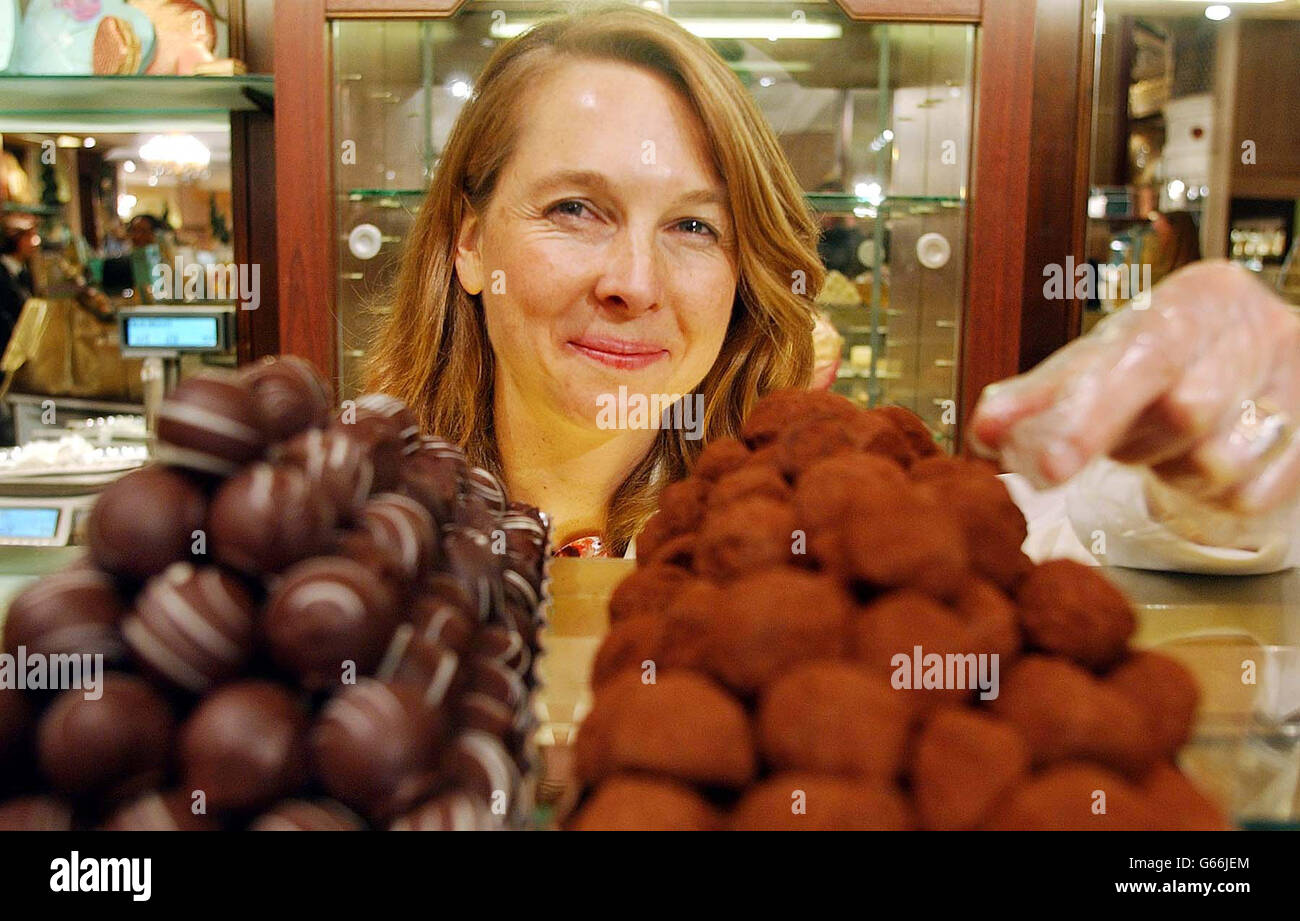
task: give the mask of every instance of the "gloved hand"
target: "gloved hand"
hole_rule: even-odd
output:
[[[1025,374],[989,386],[982,395],[968,429],[972,449],[1027,477],[1039,487],[1060,484],[1100,455],[1150,467],[1161,482],[1201,504],[1246,516],[1283,509],[1300,491],[1300,317],[1247,271],[1224,261],[1206,261],[1182,269]]]

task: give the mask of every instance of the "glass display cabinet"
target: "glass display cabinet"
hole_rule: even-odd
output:
[[[769,120],[823,228],[820,250],[829,277],[816,302],[843,339],[833,388],[864,405],[899,404],[918,412],[949,450],[961,446],[961,421],[986,383],[1020,371],[1026,354],[1054,349],[1074,334],[1063,304],[1033,309],[1033,270],[1025,264],[1031,225],[1040,244],[1058,245],[1056,261],[1074,250],[1075,183],[1054,184],[1031,196],[1037,174],[1074,163],[1079,135],[1071,132],[1042,138],[1033,130],[1039,113],[1073,109],[1089,74],[1080,66],[1089,32],[1078,2],[1044,0],[1028,12],[1014,0],[827,0],[799,3],[728,0],[661,0],[650,5],[706,39],[730,65]],[[494,47],[563,6],[541,2],[306,0],[276,7],[277,67],[327,76],[325,88],[303,81],[282,85],[277,98],[278,175],[296,177],[278,188],[281,266],[281,342],[285,351],[307,356],[333,375],[342,399],[362,389],[365,356],[391,292],[404,240],[456,119]],[[1048,38],[1058,43],[1060,73],[1037,77]],[[1056,160],[1039,156],[1049,141]]]

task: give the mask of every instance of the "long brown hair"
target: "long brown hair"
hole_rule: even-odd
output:
[[[367,388],[393,394],[411,405],[426,432],[436,433],[461,445],[473,463],[502,474],[492,415],[495,365],[479,297],[467,294],[454,276],[455,239],[467,206],[485,215],[497,181],[515,151],[526,88],[562,64],[580,58],[614,60],[653,70],[671,81],[701,120],[714,166],[728,190],[737,243],[738,284],[729,327],[719,355],[698,389],[704,395],[703,439],[691,440],[679,429],[661,428],[651,450],[616,490],[606,517],[604,541],[620,554],[653,511],[661,486],[685,475],[708,439],[735,434],[756,399],[770,390],[807,385],[812,365],[813,300],[826,276],[816,250],[818,223],[769,125],[751,97],[720,56],[703,41],[664,15],[626,3],[602,4],[543,21],[495,50],[476,82],[475,91],[454,126],[405,248],[394,300],[368,363]]]

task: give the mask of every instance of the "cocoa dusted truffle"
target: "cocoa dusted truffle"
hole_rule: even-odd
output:
[[[204,791],[209,808],[221,810],[259,809],[298,789],[306,779],[308,714],[300,699],[282,687],[267,681],[244,681],[224,686],[203,700],[180,728],[178,755],[185,788]]]
[[[282,801],[253,821],[249,827],[249,831],[359,831],[365,829],[365,823],[361,818],[338,802],[328,799],[308,800],[296,799]]]
[[[743,467],[750,460],[750,452],[742,442],[730,437],[711,439],[695,462],[692,473],[706,480],[715,481],[728,473]]]
[[[95,795],[113,798],[128,795],[159,782],[167,769],[175,726],[169,705],[144,680],[127,674],[105,673],[96,699],[88,699],[84,690],[63,690],[42,716],[37,731],[37,747],[41,771],[57,791],[72,795]]]
[[[710,511],[698,535],[694,559],[695,570],[699,575],[719,580],[725,580],[793,561],[793,550],[796,540],[796,517],[789,505],[766,497],[753,496]]]
[[[1103,670],[1120,660],[1136,627],[1136,618],[1128,599],[1092,567],[1067,559],[1054,559],[1038,565],[1021,582],[1016,596],[1027,643],[1033,647],[1067,657],[1091,669]]]
[[[936,464],[941,458],[932,458],[921,463],[939,466],[934,472],[922,475],[917,490],[944,506],[963,532],[973,569],[1010,592],[1034,565],[1021,549],[1027,536],[1027,522],[1000,480],[975,462],[961,462],[961,466],[946,468]]]
[[[633,668],[607,682],[598,692],[596,705],[579,729],[574,751],[577,777],[586,782],[595,782],[620,771],[649,771],[688,782],[727,787],[744,787],[753,777],[757,766],[754,744],[747,714],[737,701],[712,682],[689,672],[669,672],[655,677],[654,683],[643,683],[641,670]]]
[[[674,781],[629,774],[610,777],[597,787],[570,822],[571,831],[711,831],[721,828],[722,818],[718,811],[688,786]]]
[[[609,621],[615,624],[632,615],[664,613],[673,598],[695,578],[687,569],[664,564],[650,564],[640,567],[630,574],[615,587],[609,602]]]
[[[1062,763],[1048,769],[1011,793],[990,810],[986,828],[992,830],[1024,830],[1047,831],[1070,830],[1141,830],[1159,828],[1162,823],[1157,811],[1141,792],[1119,775],[1101,766],[1085,763]]]
[[[915,588],[945,601],[959,595],[968,571],[969,559],[963,534],[940,505],[903,494],[893,497],[860,494],[850,498],[843,510],[837,531],[838,557],[832,552],[826,562],[848,577],[878,588]],[[824,543],[820,539],[813,544],[814,552],[825,559]]]
[[[1199,704],[1199,691],[1192,676],[1182,664],[1169,656],[1154,652],[1142,651],[1134,654],[1114,669],[1106,678],[1105,685],[1126,696],[1143,713],[1147,733],[1154,741],[1157,751],[1161,757],[1172,758],[1190,737]]]
[[[313,485],[301,468],[258,462],[228,480],[216,494],[209,510],[207,527],[213,556],[219,561],[244,573],[277,572],[299,560],[327,552],[331,545],[336,518],[332,502],[323,490]]]
[[[598,650],[592,667],[591,682],[593,688],[598,688],[607,680],[627,668],[647,669],[649,662],[658,672],[668,668],[697,667],[701,661],[708,631],[707,619],[687,613],[684,608],[677,608],[675,613],[667,616],[639,614],[626,618],[613,626]]]
[[[87,536],[91,555],[98,566],[107,571],[142,581],[163,570],[171,563],[189,559],[194,541],[204,526],[206,498],[195,482],[183,473],[156,466],[147,466],[122,477],[105,488],[100,494],[90,514],[87,526]]]
[[[267,444],[248,381],[238,375],[226,372],[206,371],[180,382],[158,408],[156,457],[163,463],[219,476],[230,475],[241,465],[261,456]]]
[[[782,431],[797,421],[818,418],[850,419],[861,411],[847,398],[830,392],[795,389],[783,389],[766,394],[748,415],[742,429],[742,439],[752,449],[757,450],[774,442]]]
[[[1151,804],[1160,821],[1159,829],[1177,831],[1229,831],[1230,825],[1223,811],[1207,797],[1172,764],[1162,761],[1156,763],[1140,780],[1138,788]]]
[[[322,429],[328,424],[332,400],[328,386],[313,364],[297,356],[286,355],[278,358],[268,358],[242,369],[241,374],[251,394],[252,409],[267,442],[273,444],[287,440],[305,429]]]
[[[311,733],[312,758],[317,777],[330,795],[374,821],[384,821],[403,813],[430,793],[436,778],[435,758],[444,715],[424,705],[421,688],[412,684],[361,679],[357,684],[345,686],[328,702]]]
[[[759,465],[740,469],[720,475],[707,497],[706,504],[709,511],[718,510],[737,502],[754,497],[765,497],[781,503],[788,503],[791,497],[791,490],[785,479],[773,468],[763,465]]]
[[[346,666],[355,666],[355,675],[369,674],[380,661],[399,620],[396,596],[371,570],[352,560],[339,557],[320,557],[301,562],[284,573],[266,605],[262,623],[263,636],[273,660],[300,681],[308,690],[322,690],[340,683]]]
[[[912,786],[921,827],[930,830],[967,830],[977,827],[997,800],[1010,790],[1021,785],[1028,776],[1031,756],[1026,742],[1009,724],[976,710],[961,708],[941,710],[927,721],[916,744],[911,771]]]
[[[152,792],[141,795],[112,813],[100,828],[107,831],[220,831],[220,824],[206,813],[198,800],[194,798],[191,791],[175,790],[166,792]]]
[[[741,831],[881,831],[908,830],[915,827],[915,819],[905,799],[895,787],[879,780],[848,778],[801,772],[783,772],[774,775],[746,791],[731,813],[731,829]]]
[[[693,477],[670,484],[664,488],[660,496],[660,514],[670,537],[698,530],[704,516],[709,488],[707,482]]]
[[[365,501],[370,493],[374,474],[370,457],[364,445],[341,430],[323,431],[312,428],[283,445],[274,455],[278,464],[300,468],[313,488],[323,494],[332,505],[339,521],[349,521]]]
[[[958,704],[971,699],[982,677],[992,678],[991,659],[986,677],[979,673],[979,660],[971,655],[986,651],[977,649],[969,632],[954,612],[921,592],[906,589],[888,593],[853,614],[847,630],[847,651],[850,656],[879,673],[888,675],[901,674],[901,680],[894,683],[921,708]],[[920,646],[923,659],[934,654],[944,663],[943,682],[927,680],[926,662],[914,662],[915,648]],[[957,663],[952,682],[948,682],[948,661]],[[905,656],[905,665],[900,667],[894,657]],[[916,674],[920,670],[921,686],[917,687]]]
[[[176,563],[150,581],[137,598],[135,610],[122,624],[122,634],[138,660],[152,674],[173,685],[197,693],[239,673],[251,657],[254,645],[254,602],[241,582],[216,567],[195,567],[187,563]]]
[[[746,696],[759,690],[792,664],[803,660],[835,657],[842,654],[849,599],[831,578],[787,567],[774,567],[738,579],[719,597],[718,614],[711,623],[703,656],[703,667],[731,689]]]
[[[1013,604],[993,583],[974,577],[965,585],[954,606],[955,613],[962,622],[970,638],[972,649],[978,653],[998,654],[1000,666],[1004,668],[1010,665],[1022,648],[1018,617]]]
[[[942,455],[942,451],[936,443],[933,434],[918,414],[904,407],[893,405],[883,405],[873,411],[878,415],[888,419],[902,434],[913,454],[919,459]]]
[[[1001,678],[999,696],[988,703],[993,713],[1014,726],[1028,742],[1033,760],[1038,765],[1077,758],[1092,760],[1128,774],[1138,775],[1157,759],[1156,742],[1148,733],[1143,713],[1127,697],[1092,677],[1087,671],[1065,660],[1030,654],[1016,663]]]
[[[124,649],[115,627],[125,611],[112,579],[95,569],[70,569],[51,574],[27,586],[10,602],[8,612],[4,619],[4,651],[14,656],[21,645],[29,655],[86,654],[102,654],[110,661],[120,657]]]
[[[761,695],[757,719],[759,746],[765,762],[773,768],[892,779],[902,767],[905,743],[915,713],[912,700],[890,686],[886,678],[845,661],[823,660],[796,665],[766,688]]]
[[[877,505],[886,505],[891,498],[907,491],[908,484],[902,469],[892,460],[868,454],[846,453],[814,462],[804,469],[796,482],[794,493],[794,506],[799,527],[811,533],[836,527],[846,506],[854,496],[878,495]]]

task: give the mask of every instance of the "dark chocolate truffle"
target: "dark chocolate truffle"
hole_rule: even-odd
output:
[[[248,382],[236,374],[206,371],[179,383],[158,409],[156,458],[162,463],[222,476],[231,474],[241,465],[260,456],[266,447],[266,440]]]
[[[326,552],[331,546],[335,521],[334,506],[322,489],[315,486],[299,467],[258,463],[248,467],[227,481],[213,498],[208,517],[208,530],[212,553],[218,561],[249,574],[277,572],[299,560]]]
[[[343,679],[345,666],[352,664],[356,675],[369,674],[381,659],[399,619],[396,596],[371,570],[353,560],[338,557],[320,557],[300,562],[282,575],[267,603],[261,627],[272,658],[310,690],[320,690],[336,685]]]
[[[285,688],[267,681],[245,681],[224,686],[203,700],[180,728],[178,755],[185,789],[204,791],[209,808],[220,810],[258,809],[294,792],[306,779],[308,714],[301,702]]]
[[[194,542],[205,525],[206,500],[203,493],[191,479],[182,473],[158,466],[147,466],[120,478],[104,489],[95,503],[87,525],[87,536],[91,554],[96,564],[105,570],[142,581],[163,570],[171,563],[189,559]]]
[[[115,626],[125,611],[111,578],[94,569],[70,569],[50,574],[27,586],[10,603],[8,613],[4,620],[4,651],[15,656],[19,647],[24,646],[28,655],[87,654],[103,654],[110,661],[120,657],[124,648]]]
[[[249,831],[357,831],[365,829],[365,823],[360,817],[339,803],[329,799],[309,800],[285,800],[255,819],[249,826]]]
[[[461,732],[451,744],[447,753],[447,771],[456,786],[482,798],[494,814],[504,818],[513,814],[516,807],[515,801],[520,781],[517,765],[501,741],[492,735],[476,729],[470,729]]]
[[[383,493],[375,496],[360,509],[357,515],[358,526],[372,536],[377,546],[389,555],[403,578],[413,581],[437,564],[440,549],[433,517],[425,507],[410,497],[393,493]]]
[[[240,582],[217,567],[195,567],[187,563],[176,563],[150,581],[137,598],[135,610],[122,624],[122,634],[135,655],[151,673],[177,686],[198,694],[220,682],[239,674],[252,655],[254,643],[254,602]]]
[[[253,411],[268,443],[272,444],[287,440],[305,429],[319,429],[328,424],[332,398],[325,380],[311,363],[297,356],[282,356],[278,358],[267,358],[241,370],[251,394]]]
[[[331,795],[374,821],[385,821],[405,812],[430,793],[435,781],[435,758],[443,717],[439,711],[424,706],[422,688],[412,684],[361,679],[356,685],[345,686],[327,703],[312,732],[311,743],[316,776]]]
[[[166,792],[152,792],[144,794],[115,811],[100,828],[106,831],[220,831],[220,824],[206,813],[206,807],[190,791],[174,790]]]
[[[502,828],[502,818],[494,815],[489,807],[479,796],[460,790],[453,790],[428,801],[395,820],[389,827],[390,831],[492,831]]]
[[[33,716],[32,707],[22,690],[10,687],[0,687],[0,778],[8,778],[12,765],[27,752],[29,737]]]
[[[281,446],[275,456],[278,463],[302,469],[310,483],[331,501],[339,521],[349,521],[369,496],[373,479],[373,467],[366,446],[339,429],[327,431],[313,429],[303,433]]]
[[[141,678],[112,672],[103,676],[98,698],[87,700],[86,691],[73,689],[63,691],[47,709],[38,725],[38,753],[41,770],[52,786],[60,792],[75,795],[123,796],[144,789],[161,780],[167,767],[175,728],[172,714],[166,701]]]
[[[0,803],[0,831],[68,831],[72,829],[73,810],[70,803],[58,797],[39,795],[30,795],[16,798]]]

